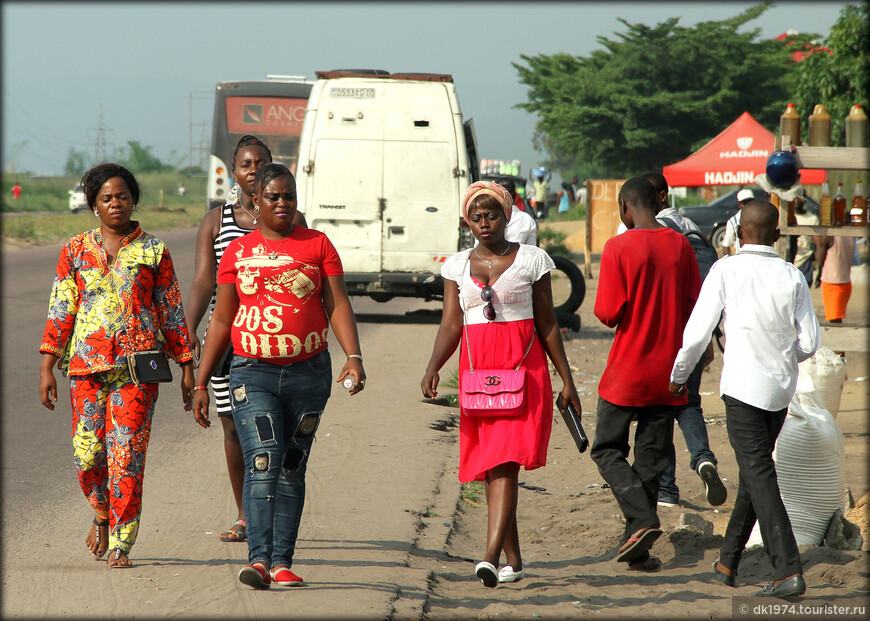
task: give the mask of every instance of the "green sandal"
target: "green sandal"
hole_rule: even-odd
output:
[[[219,539],[224,542],[246,542],[246,524],[244,520],[237,520],[232,526],[230,530],[219,535]],[[241,527],[241,529],[237,529],[237,527]]]

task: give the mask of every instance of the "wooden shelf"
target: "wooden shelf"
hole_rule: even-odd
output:
[[[870,227],[844,226],[818,226],[799,225],[795,226],[790,226],[780,227],[781,235],[820,235],[850,237],[870,237]]]
[[[850,147],[818,147],[796,146],[796,157],[799,168],[806,169],[864,170],[870,172],[870,148]]]

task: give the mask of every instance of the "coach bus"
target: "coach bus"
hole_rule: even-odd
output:
[[[253,134],[265,142],[271,150],[274,161],[283,163],[295,172],[298,153],[299,140],[309,95],[313,82],[306,81],[304,76],[270,76],[266,80],[221,82],[216,84],[211,148],[209,158],[207,194],[207,210],[223,205],[234,182],[232,175],[232,153],[239,139],[246,134]]]

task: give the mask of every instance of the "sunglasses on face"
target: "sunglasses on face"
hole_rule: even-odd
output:
[[[495,320],[496,316],[492,300],[493,300],[493,293],[492,289],[488,284],[481,289],[481,298],[486,304],[482,310],[484,317],[489,321]]]

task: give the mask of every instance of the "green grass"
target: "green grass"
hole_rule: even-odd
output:
[[[480,481],[472,481],[465,483],[461,483],[460,496],[461,499],[474,504],[479,504],[482,498],[485,498],[485,489],[484,482]]]
[[[458,389],[458,369],[452,369],[448,374],[446,378],[441,381],[440,386],[453,389]]]
[[[37,245],[48,245],[62,242],[77,234],[99,226],[99,220],[89,211],[73,214],[68,212],[48,215],[30,215],[10,216],[2,219],[2,233],[5,238],[10,238]],[[199,205],[172,209],[141,205],[134,214],[133,219],[138,220],[142,229],[147,232],[166,231],[178,228],[188,228],[198,226],[204,214],[204,208]]]
[[[2,210],[7,213],[18,212],[28,213],[49,211],[68,212],[69,192],[80,181],[80,177],[37,177],[4,175],[2,182]],[[198,204],[204,214],[206,206],[205,194],[207,181],[205,177],[190,177],[174,172],[135,174],[140,190],[140,205],[160,205],[162,200],[163,205],[170,208],[182,208]],[[22,187],[21,198],[13,201],[11,188],[17,180]],[[178,186],[183,183],[188,191],[183,198],[178,195]]]
[[[554,254],[564,256],[571,257],[572,253],[568,249],[563,243],[567,236],[565,233],[549,228],[538,228],[538,240],[539,246],[550,254]]]
[[[16,214],[2,218],[2,236],[31,244],[44,245],[59,243],[79,233],[99,226],[99,220],[89,211],[72,214],[68,208],[69,192],[80,179],[69,177],[44,178],[21,176],[4,176],[2,186],[2,211]],[[206,210],[205,191],[206,179],[202,177],[189,177],[173,172],[136,175],[140,188],[140,202],[134,217],[145,231],[151,232],[198,226]],[[16,201],[12,199],[11,188],[17,180],[21,183],[23,190],[21,198]],[[183,198],[178,195],[177,189],[180,182],[186,186],[187,192]]]

